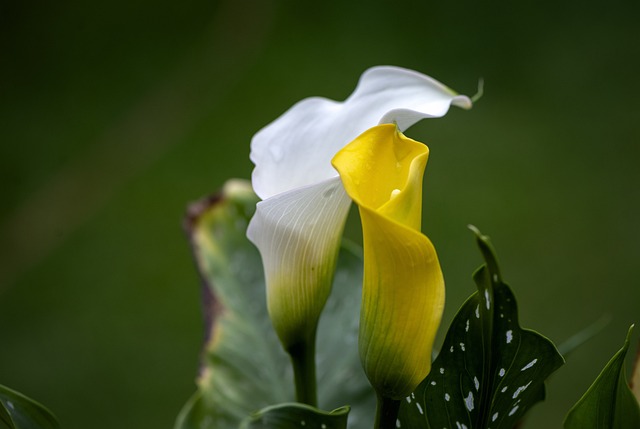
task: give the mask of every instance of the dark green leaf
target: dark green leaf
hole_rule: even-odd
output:
[[[431,372],[410,397],[402,403],[398,425],[403,428],[422,428],[511,429],[530,407],[544,398],[544,380],[564,362],[552,342],[535,332],[519,327],[516,301],[512,291],[502,280],[495,255],[488,238],[473,228],[485,263],[473,276],[478,289],[463,305],[452,322],[440,352],[433,364]]]
[[[60,426],[53,414],[45,407],[20,393],[1,385],[0,386],[0,429],[58,429]]]
[[[253,414],[242,423],[241,429],[346,429],[349,407],[342,407],[330,412],[322,411],[306,405],[295,403],[282,404],[266,408]]]
[[[253,215],[257,199],[247,182],[233,181],[227,184],[222,194],[195,204],[190,208],[186,227],[203,284],[207,334],[200,374],[197,381],[198,391],[184,407],[175,425],[176,429],[234,429],[252,412],[276,404],[295,401],[290,360],[282,349],[267,314],[263,269],[258,251],[247,239],[245,234],[249,219]],[[362,279],[362,260],[355,252],[343,248],[339,258],[332,294],[328,301],[318,329],[317,366],[319,393],[319,406],[324,409],[333,409],[345,404],[351,404],[350,422],[352,428],[371,428],[375,406],[375,398],[360,365],[357,346],[357,331],[360,303],[360,287]]]
[[[584,395],[569,412],[564,423],[564,429],[621,429],[640,428],[640,409],[637,401],[627,384],[624,366],[625,357],[630,343],[631,328],[630,328],[623,347],[612,358],[595,381]]]

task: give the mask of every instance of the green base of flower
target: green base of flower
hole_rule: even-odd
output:
[[[287,351],[290,355],[294,372],[294,376],[296,392],[296,401],[302,403],[317,407],[316,365],[315,364],[315,334],[313,338],[290,347]]]
[[[378,394],[377,400],[376,415],[374,429],[395,429],[401,401],[383,397]]]

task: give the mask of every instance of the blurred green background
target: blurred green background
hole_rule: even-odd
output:
[[[50,2],[36,1],[0,2],[0,184],[0,381],[52,407],[66,429],[170,428],[185,399],[193,392],[202,335],[199,283],[180,224],[187,203],[218,189],[228,177],[250,178],[249,143],[252,135],[299,99],[316,94],[342,100],[351,93],[361,72],[373,65],[394,64],[427,73],[462,93],[474,94],[480,77],[486,81],[485,95],[470,112],[455,109],[444,119],[421,122],[406,134],[429,144],[431,152],[426,181],[424,229],[438,248],[449,289],[445,324],[474,288],[469,276],[481,260],[466,225],[472,223],[491,236],[502,262],[504,274],[519,298],[523,326],[537,329],[559,343],[605,314],[612,318],[604,332],[575,352],[548,385],[548,402],[536,407],[526,427],[560,427],[564,415],[622,343],[629,324],[640,321],[640,283],[637,279],[640,251],[640,108],[636,99],[640,93],[640,5],[637,1],[587,2],[421,2],[415,1],[321,2],[246,0],[168,2],[164,1]],[[346,235],[358,240],[358,222],[352,218]]]

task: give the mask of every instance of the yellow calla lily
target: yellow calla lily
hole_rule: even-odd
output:
[[[444,305],[444,280],[435,250],[429,239],[421,233],[422,180],[429,153],[427,146],[403,136],[395,125],[386,124],[374,127],[365,132],[336,154],[332,162],[340,174],[346,192],[359,207],[363,230],[364,266],[363,295],[360,320],[359,349],[362,363],[369,380],[380,396],[395,400],[408,396],[429,373],[432,347],[441,318]]]

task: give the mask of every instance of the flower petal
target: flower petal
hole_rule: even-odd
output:
[[[252,140],[250,157],[256,166],[251,179],[255,192],[263,199],[299,187],[314,184],[337,175],[330,162],[335,153],[357,136],[369,128],[380,123],[396,123],[402,131],[424,118],[444,116],[452,104],[464,108],[471,108],[471,102],[468,97],[456,93],[430,77],[413,71],[396,67],[383,66],[371,68],[363,73],[356,89],[343,103],[317,97],[305,99],[295,105],[279,118],[258,132]]]
[[[344,191],[340,179],[336,177],[311,186],[301,188],[281,194],[258,203],[256,213],[252,219],[247,232],[248,237],[258,248],[261,254],[266,277],[268,308],[274,327],[286,349],[315,332],[316,325],[331,288],[337,255],[346,217],[351,201]]]
[[[361,359],[367,376],[378,393],[388,398],[399,399],[409,395],[429,373],[431,351],[444,306],[444,281],[435,250],[429,239],[420,232],[420,222],[422,203],[422,178],[428,155],[427,147],[400,134],[394,125],[381,125],[365,132],[336,155],[332,163],[340,173],[346,192],[359,206],[362,222],[364,250],[364,273],[359,345]]]

